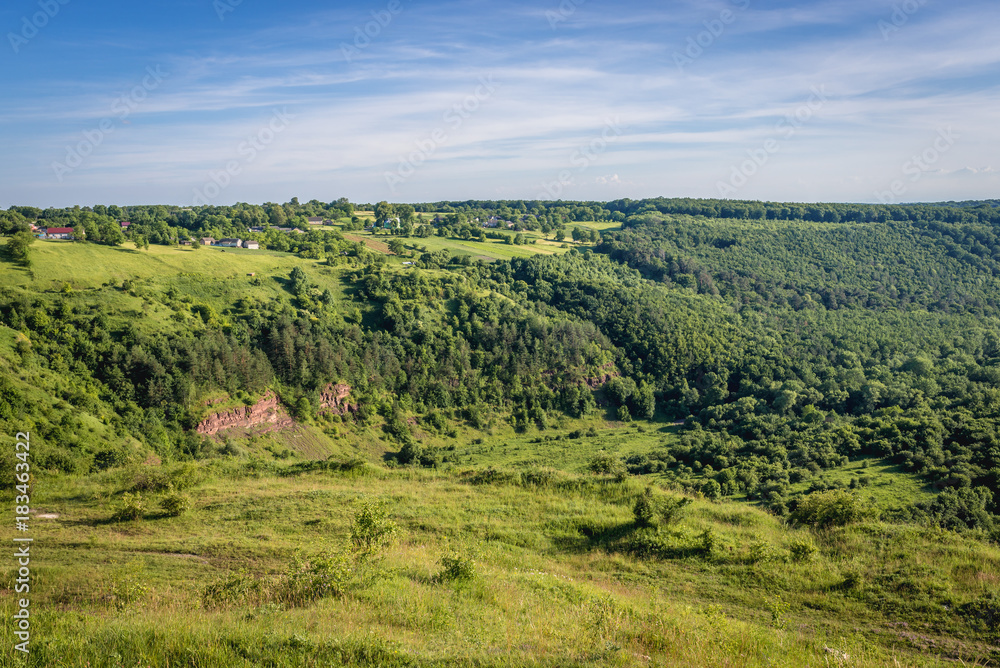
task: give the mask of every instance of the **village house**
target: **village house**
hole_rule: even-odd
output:
[[[73,228],[65,227],[55,227],[53,228],[46,228],[44,238],[49,239],[60,239],[69,240],[73,239]]]
[[[253,250],[259,249],[259,242],[251,240],[247,240],[243,242],[243,247],[247,249],[255,249]]]
[[[200,241],[202,245],[210,246],[215,244],[215,239],[211,237],[204,237],[200,239]]]
[[[120,226],[122,230],[123,231],[127,231],[128,227],[131,225],[131,221],[120,221]]]
[[[242,245],[242,240],[238,238],[227,238],[219,240],[215,244],[216,246],[223,247],[240,248]]]

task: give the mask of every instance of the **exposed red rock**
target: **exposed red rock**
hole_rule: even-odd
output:
[[[323,390],[320,395],[320,413],[334,413],[343,415],[349,412],[355,412],[359,409],[357,404],[351,404],[346,401],[350,393],[351,387],[345,384],[336,384],[330,383]]]
[[[206,435],[213,435],[223,430],[238,428],[252,428],[264,426],[264,431],[271,431],[293,426],[294,422],[273,392],[269,390],[258,402],[251,406],[237,408],[213,414],[202,421],[197,428],[197,432]]]
[[[621,376],[617,371],[612,371],[601,374],[595,377],[585,379],[585,382],[590,389],[595,390],[599,388],[612,379]],[[602,369],[613,369],[614,364],[609,362],[601,366]]]

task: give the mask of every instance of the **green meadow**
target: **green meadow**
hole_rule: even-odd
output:
[[[975,615],[958,613],[996,588],[1000,551],[937,530],[869,523],[820,531],[797,529],[745,504],[694,500],[673,523],[655,529],[637,528],[632,508],[645,483],[535,468],[499,476],[459,467],[443,472],[391,471],[356,460],[335,464],[227,459],[202,465],[133,466],[92,476],[52,476],[35,484],[33,506],[48,519],[32,518],[32,653],[27,663],[6,656],[4,665],[91,666],[515,665],[814,666],[837,665],[984,665],[993,651]],[[392,535],[372,552],[362,554],[351,540],[360,514],[373,506]],[[170,517],[158,503],[180,489],[190,508]],[[134,520],[119,516],[126,491],[140,496],[142,508]],[[0,634],[7,648],[14,643],[9,623]],[[2,605],[5,619],[14,614],[9,594]]]

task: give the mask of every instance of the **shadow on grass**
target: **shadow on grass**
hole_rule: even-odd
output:
[[[125,528],[137,526],[143,522],[164,520],[172,518],[177,516],[164,512],[145,513],[141,518],[133,520],[125,520],[112,516],[104,518],[70,519],[64,519],[60,518],[60,523],[66,526],[76,526],[103,527],[115,525],[120,525]]]
[[[551,537],[553,545],[561,551],[583,553],[599,549],[606,551],[615,551],[620,548],[623,542],[634,535],[638,528],[632,521],[616,525],[603,526],[582,522],[577,525],[575,535],[568,532]]]

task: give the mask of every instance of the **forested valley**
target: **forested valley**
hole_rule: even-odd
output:
[[[486,201],[354,205],[345,200],[183,209],[163,206],[38,209],[15,207],[0,213],[0,232],[7,237],[0,284],[0,432],[31,432],[33,475],[40,480],[128,474],[115,493],[167,489],[148,485],[148,467],[242,467],[246,476],[367,467],[410,475],[445,475],[480,484],[545,485],[572,475],[576,491],[598,480],[626,491],[602,493],[635,509],[637,527],[649,527],[650,490],[665,490],[707,503],[749,504],[786,526],[822,528],[862,522],[950,533],[986,546],[1000,543],[1000,207],[998,201],[889,206],[662,199],[612,202]],[[214,411],[249,408],[270,392],[309,437],[309,450],[275,433],[208,432],[200,426]],[[589,540],[642,558],[708,558],[716,534],[637,534],[631,538],[589,526],[578,530]],[[997,601],[986,595],[967,616],[987,640]],[[260,251],[201,246],[199,238],[228,236],[259,241]],[[36,240],[44,227],[73,228],[74,241]],[[346,401],[330,409],[330,387],[342,388]],[[8,471],[17,464],[9,447],[0,456]],[[637,502],[626,493],[636,485],[649,489]],[[864,603],[888,614],[883,598]]]

